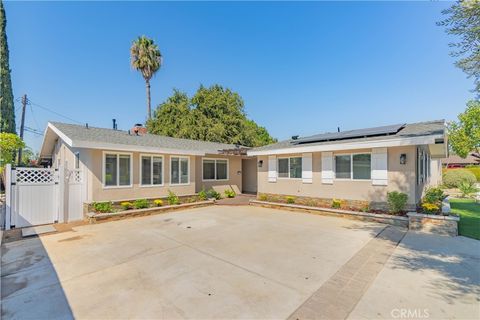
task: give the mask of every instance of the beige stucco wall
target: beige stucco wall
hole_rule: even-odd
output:
[[[312,154],[313,179],[313,183],[309,184],[303,183],[301,179],[287,179],[277,178],[277,182],[268,182],[268,156],[259,156],[257,160],[263,160],[263,166],[258,169],[258,193],[266,193],[292,195],[323,198],[336,198],[350,200],[362,200],[374,202],[386,202],[386,196],[387,192],[396,190],[408,194],[408,203],[412,205],[417,202],[416,191],[415,166],[416,164],[416,149],[413,145],[412,146],[400,147],[388,148],[388,186],[374,186],[371,181],[347,180],[334,180],[334,184],[322,184],[321,173],[321,153],[317,152]],[[371,149],[361,149],[336,152],[334,154],[346,153],[371,152]],[[402,153],[407,154],[407,164],[401,165],[399,159]]]
[[[202,181],[202,156],[189,156],[190,160],[190,181],[188,185],[170,185],[170,155],[166,154],[151,154],[154,155],[161,155],[164,157],[163,166],[163,174],[164,186],[149,186],[145,187],[140,185],[140,153],[136,152],[132,153],[132,187],[110,188],[104,188],[102,180],[103,160],[103,151],[94,149],[71,149],[59,140],[53,154],[54,166],[56,167],[59,159],[62,164],[66,165],[68,169],[74,169],[75,154],[76,150],[80,152],[80,167],[84,172],[84,176],[87,182],[86,189],[86,202],[99,201],[111,201],[147,198],[163,197],[168,195],[168,189],[179,195],[191,195],[199,192],[202,188],[209,189],[214,186],[234,185],[238,190],[242,190],[242,166],[241,157],[236,156],[206,155],[205,158],[224,158],[228,159],[229,172],[229,181]],[[114,153],[116,151],[107,151]]]
[[[108,200],[112,201],[143,198],[166,197],[169,189],[179,196],[184,195],[191,195],[195,193],[195,176],[196,170],[195,165],[196,161],[195,156],[190,156],[190,180],[188,185],[170,185],[170,155],[166,154],[151,154],[154,155],[163,155],[163,176],[164,186],[140,186],[140,153],[136,152],[132,153],[133,157],[132,172],[133,183],[131,187],[111,188],[104,188],[102,180],[103,150],[83,149],[79,157],[84,160],[87,168],[88,184],[88,194],[87,201],[104,201]],[[114,153],[116,151],[108,151]]]
[[[241,157],[237,156],[211,155],[207,155],[205,156],[197,156],[195,161],[196,165],[196,171],[197,173],[195,178],[196,184],[196,192],[201,191],[203,187],[206,191],[207,190],[215,186],[221,187],[226,186],[231,186],[235,188],[240,191],[242,190],[242,166]],[[203,158],[214,159],[228,159],[228,180],[216,181],[203,181],[203,173],[202,160]]]

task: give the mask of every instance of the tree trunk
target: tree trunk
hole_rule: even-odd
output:
[[[151,105],[150,88],[150,84],[149,80],[146,80],[146,85],[147,103],[147,112],[148,120],[152,119],[151,118]]]

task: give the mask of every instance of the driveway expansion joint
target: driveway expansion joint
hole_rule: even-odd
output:
[[[400,242],[406,234],[406,230],[391,226],[386,226],[376,237],[372,239],[361,249],[315,292],[298,308],[292,313],[288,319],[292,320],[309,319],[346,319],[351,312],[382,269]]]

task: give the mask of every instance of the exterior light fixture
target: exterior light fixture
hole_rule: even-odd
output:
[[[258,166],[260,169],[263,165],[263,160],[259,160],[258,162]]]
[[[401,165],[405,165],[407,161],[407,157],[405,153],[402,153],[400,156],[400,163]]]

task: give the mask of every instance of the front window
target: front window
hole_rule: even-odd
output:
[[[109,153],[104,155],[104,185],[108,187],[121,186],[131,186],[131,155],[123,154],[111,154]]]
[[[203,159],[203,180],[228,180],[228,159]]]
[[[336,179],[370,180],[371,178],[371,154],[367,153],[363,154],[335,155],[335,175]]]
[[[281,178],[302,178],[302,158],[300,157],[292,157],[288,158],[279,158],[278,161],[278,177]]]
[[[156,156],[141,156],[141,184],[145,186],[150,185],[163,185],[163,158]]]
[[[189,180],[189,158],[185,157],[171,157],[171,179],[170,183],[173,184],[188,184]]]

